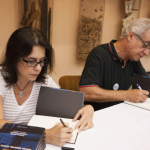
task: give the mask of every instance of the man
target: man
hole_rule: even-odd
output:
[[[132,90],[128,90],[132,83],[133,74],[137,74],[141,75],[148,76],[139,59],[144,56],[149,54],[150,42],[150,19],[145,18],[141,18],[131,22],[124,33],[122,34],[121,38],[117,41],[113,40],[109,43],[100,45],[93,49],[87,58],[85,66],[83,70],[80,82],[79,90],[85,93],[85,103],[91,102],[95,110],[107,107],[112,105],[117,104],[125,100],[128,101],[137,103],[138,102],[144,102],[148,97],[149,92],[144,90],[140,90],[136,89]]]

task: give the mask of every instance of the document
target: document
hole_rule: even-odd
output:
[[[46,129],[49,129],[53,127],[60,122],[60,118],[61,119],[65,122],[68,122],[70,127],[73,128],[73,135],[71,139],[68,143],[70,143],[75,144],[78,133],[77,134],[78,129],[74,130],[76,129],[74,129],[76,124],[77,124],[79,120],[78,120],[74,122],[72,122],[72,119],[64,118],[56,117],[46,116],[38,115],[34,115],[31,119],[28,124],[29,126],[42,127]]]
[[[136,106],[142,108],[149,110],[150,110],[150,98],[149,98],[144,102],[134,103],[132,102],[124,101],[125,103]]]

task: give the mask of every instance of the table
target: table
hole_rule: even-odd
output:
[[[76,150],[150,150],[150,111],[123,103],[122,103],[94,112],[93,123],[94,121],[94,127],[91,129],[84,131],[80,132],[80,133],[77,138],[76,144],[74,145],[75,149]],[[61,150],[61,148],[50,144],[46,144],[46,150]]]

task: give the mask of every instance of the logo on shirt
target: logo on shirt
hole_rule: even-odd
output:
[[[114,90],[118,90],[119,88],[119,84],[117,83],[115,83],[113,87]]]

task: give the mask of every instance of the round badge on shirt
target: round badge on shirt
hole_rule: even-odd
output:
[[[118,82],[117,84],[116,82],[113,87],[114,90],[118,90],[119,86]]]

